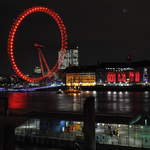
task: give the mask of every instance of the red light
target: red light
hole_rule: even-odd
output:
[[[107,77],[107,82],[116,82],[116,74],[112,72],[108,72]]]
[[[118,82],[126,82],[126,74],[124,73],[118,73]]]
[[[122,82],[122,80],[121,73],[118,73],[118,82]]]
[[[8,107],[11,109],[21,109],[26,107],[26,97],[24,93],[9,93],[8,98]]]
[[[134,82],[134,72],[129,72],[129,80],[130,82]]]
[[[18,69],[14,59],[14,55],[13,50],[14,52],[14,46],[13,48],[14,42],[15,34],[20,24],[23,20],[26,17],[30,14],[37,12],[42,12],[46,13],[55,20],[59,28],[60,29],[62,28],[63,30],[60,30],[60,31],[61,37],[61,46],[60,50],[67,49],[67,42],[63,42],[65,41],[63,40],[67,41],[67,34],[65,29],[64,31],[64,29],[65,25],[64,25],[62,20],[58,14],[52,10],[49,9],[45,7],[37,6],[39,7],[36,7],[30,8],[26,10],[22,13],[21,14],[13,24],[11,28],[11,30],[9,34],[8,43],[8,50],[9,56],[11,63],[11,64],[13,68],[16,73],[17,74],[23,79],[24,79],[29,82],[36,82],[42,80],[47,77],[47,74],[53,75],[53,72],[51,71],[57,72],[58,69],[58,65],[56,68],[55,66],[45,75],[41,77],[35,78],[30,78],[26,76]],[[57,65],[58,61],[58,59],[56,63]],[[10,53],[11,52],[13,53]]]
[[[126,74],[124,73],[122,73],[122,82],[126,82]]]
[[[140,82],[140,74],[141,73],[137,72],[135,74],[135,82]]]

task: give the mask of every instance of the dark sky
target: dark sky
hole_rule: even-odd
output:
[[[125,61],[128,55],[132,55],[134,60],[150,59],[150,0],[78,0],[5,0],[1,0],[0,5],[0,47],[1,51],[0,60],[0,73],[11,73],[11,67],[7,55],[7,41],[8,35],[11,25],[17,16],[23,11],[28,8],[39,5],[45,6],[57,12],[62,18],[68,30],[68,35],[69,47],[71,48],[79,46],[80,63],[81,65],[90,64],[96,64],[99,59],[100,62]],[[33,14],[24,20],[16,35],[15,46],[16,47],[15,52],[17,63],[25,73],[34,69],[30,64],[33,63],[37,63],[38,60],[34,58],[36,54],[35,50],[31,44],[37,41],[45,45],[45,57],[49,60],[49,65],[54,65],[59,45],[59,33],[55,23],[53,20],[49,20],[48,16],[44,14]],[[58,46],[53,46],[55,42]]]

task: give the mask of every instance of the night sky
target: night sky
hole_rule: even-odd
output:
[[[79,47],[79,56],[81,65],[92,65],[98,62],[120,62],[127,61],[127,55],[133,55],[133,61],[147,59],[145,60],[150,60],[150,1],[148,0],[77,0],[5,0],[1,0],[0,5],[0,47],[1,51],[0,58],[0,73],[3,74],[13,73],[7,55],[7,40],[10,28],[13,22],[21,12],[28,8],[39,5],[48,7],[48,8],[52,9],[60,15],[64,22],[67,28],[68,34],[69,48]],[[44,14],[37,13],[29,16],[23,21],[16,35],[15,44],[15,55],[17,63],[25,73],[29,72],[33,72],[33,68],[38,62],[37,57],[37,53],[33,46],[33,42],[38,42],[46,46],[43,52],[48,62],[49,66],[53,66],[55,63],[57,55],[57,51],[60,45],[59,38],[59,32],[54,21]]]

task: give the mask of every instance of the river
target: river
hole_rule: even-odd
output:
[[[14,113],[18,113],[39,112],[65,111],[69,112],[79,112],[83,110],[83,108],[84,100],[89,96],[94,96],[95,98],[95,109],[97,113],[105,113],[126,114],[134,114],[142,112],[146,112],[149,113],[150,109],[150,92],[148,91],[142,92],[138,92],[118,91],[120,92],[112,91],[99,92],[93,91],[84,91],[83,93],[77,94],[68,95],[64,94],[58,94],[55,92],[28,92],[22,93],[24,92],[5,93],[1,93],[0,98],[0,107],[4,106],[3,105],[3,101],[4,97],[8,97],[8,106],[10,111]]]

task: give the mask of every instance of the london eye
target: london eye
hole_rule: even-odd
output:
[[[38,82],[45,79],[45,78],[49,78],[53,77],[55,73],[59,70],[60,65],[63,61],[63,59],[66,53],[67,45],[68,47],[67,36],[66,28],[65,26],[62,19],[61,18],[56,12],[48,8],[40,6],[36,6],[28,9],[21,13],[14,22],[11,27],[11,29],[9,33],[8,42],[8,54],[11,65],[14,72],[21,78],[29,82]],[[16,57],[14,56],[15,50],[15,37],[18,30],[23,20],[28,16],[35,13],[42,13],[46,14],[53,19],[56,23],[60,33],[60,46],[59,50],[61,55],[57,60],[55,64],[54,64],[52,68],[49,67],[42,51],[42,45],[38,44],[39,43],[34,43],[34,48],[35,46],[38,50],[38,57],[40,65],[41,71],[42,69],[42,74],[38,77],[34,77],[28,76],[23,72],[23,68],[20,68],[17,63],[16,61]],[[45,66],[47,71],[45,74],[44,67]]]

